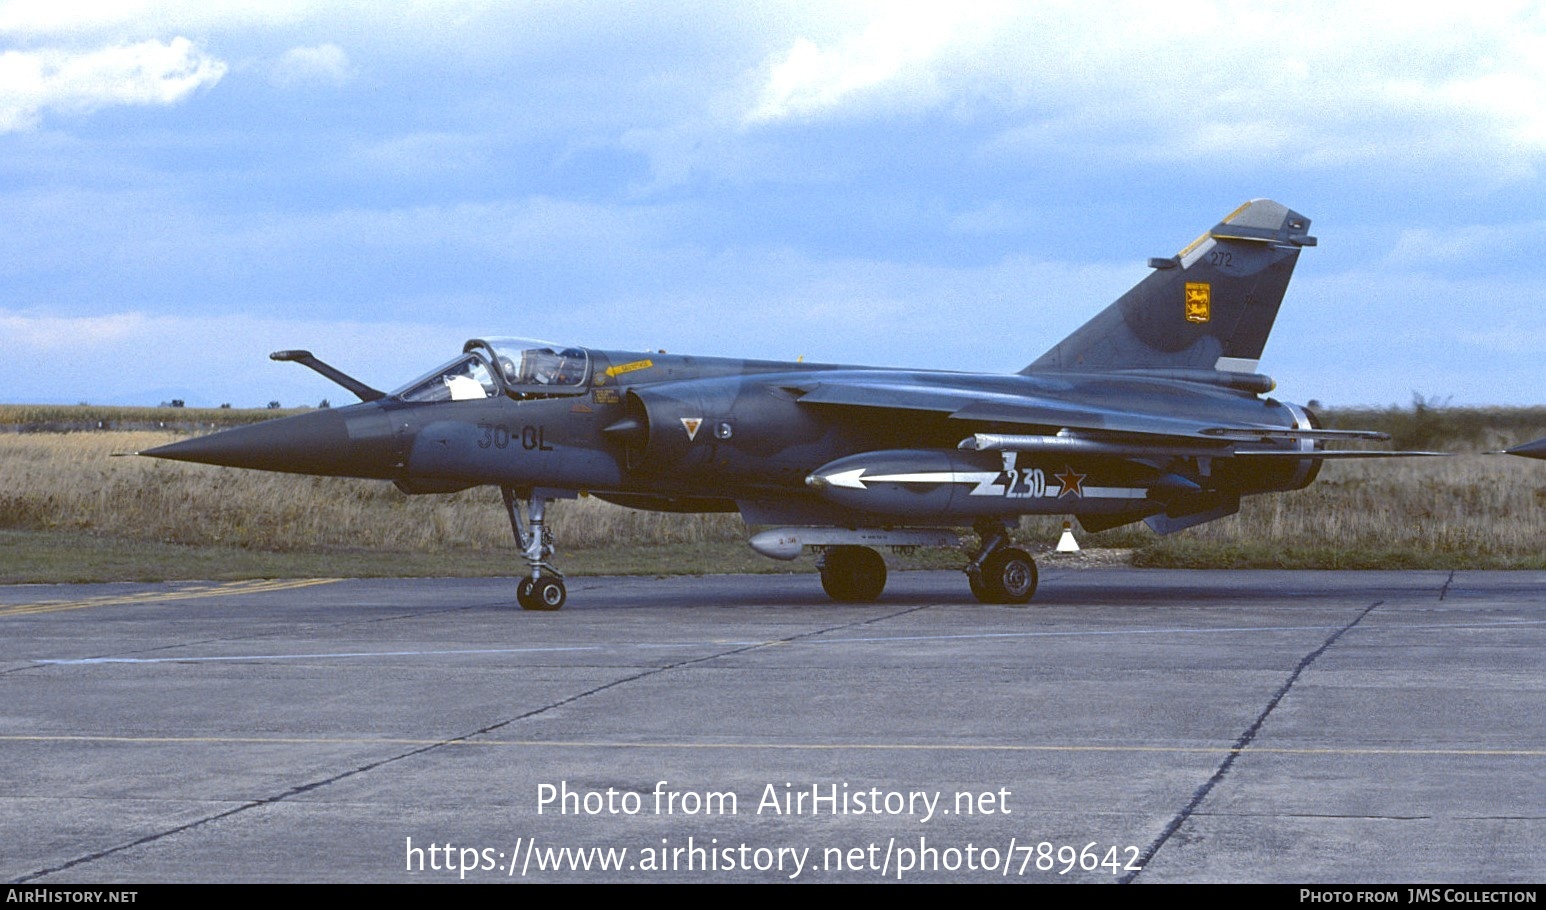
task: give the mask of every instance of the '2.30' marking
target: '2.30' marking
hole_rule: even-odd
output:
[[[479,447],[485,449],[491,448],[506,449],[514,439],[518,439],[523,449],[529,450],[552,451],[553,447],[545,442],[545,425],[524,425],[518,435],[503,424],[478,423],[478,427],[482,434],[476,443]]]
[[[1022,469],[1008,468],[994,480],[994,485],[1003,487],[1005,498],[1039,498],[1047,495],[1047,485],[1044,471],[1039,468],[1028,468]]]

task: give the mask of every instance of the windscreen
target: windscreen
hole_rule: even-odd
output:
[[[480,400],[498,395],[500,389],[486,361],[481,357],[471,354],[466,354],[409,384],[394,394],[405,401],[428,402],[470,400]]]

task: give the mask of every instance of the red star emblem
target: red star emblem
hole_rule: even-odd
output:
[[[1053,476],[1061,485],[1061,490],[1057,498],[1061,498],[1070,493],[1082,499],[1083,493],[1082,485],[1087,475],[1074,472],[1071,467],[1066,467],[1063,473]]]

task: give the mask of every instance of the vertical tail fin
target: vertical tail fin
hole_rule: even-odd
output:
[[[1260,199],[1247,202],[1172,258],[1149,260],[1154,272],[1021,372],[1144,370],[1215,370],[1254,373],[1301,249],[1317,242],[1307,234],[1309,219],[1271,200]]]

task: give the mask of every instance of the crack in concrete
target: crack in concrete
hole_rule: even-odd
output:
[[[1197,809],[1223,779],[1242,752],[1254,739],[1272,712],[1293,686],[1304,671],[1343,635],[1356,626],[1373,610],[1385,602],[1381,600],[1370,604],[1349,622],[1332,634],[1316,649],[1304,657],[1254,720],[1236,741],[1212,775],[1194,793],[1191,799],[1141,855],[1138,862],[1139,869],[1126,874],[1117,883],[1125,884],[1132,882],[1147,867],[1154,857],[1189,818],[1196,814]]]
[[[880,616],[845,623],[729,649],[715,653],[677,661],[626,676],[461,735],[448,738],[353,768],[322,779],[295,786],[271,796],[246,802],[238,806],[124,843],[109,847],[12,879],[9,884],[23,884],[231,817],[252,809],[272,805],[394,763],[484,735],[617,687],[681,668],[774,646],[786,645],[801,640],[900,617],[932,606],[923,605]]]

